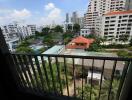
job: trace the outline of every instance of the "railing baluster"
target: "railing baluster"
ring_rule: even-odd
[[[116,95],[117,99],[119,98],[122,87],[124,83],[125,78],[127,73],[128,67],[130,64],[131,59],[115,58],[107,57],[109,58],[103,57],[88,57],[64,55],[46,55],[24,54],[12,54],[14,64],[16,65],[15,67],[17,78],[21,88],[27,89],[27,91],[38,93],[41,95],[48,93],[54,94],[58,96],[63,96],[63,94],[65,94],[63,90],[66,86],[66,93],[67,97],[71,96],[71,94],[74,94],[74,100],[76,97],[80,97],[83,100],[85,99],[84,86],[85,85],[84,82],[83,77],[84,79],[84,60],[87,59],[91,59],[92,61],[91,60],[92,65],[89,71],[91,71],[90,79],[89,80],[91,81],[89,85],[91,85],[90,90],[88,93],[89,97],[88,96],[89,100],[92,100],[93,98],[93,91],[96,87],[94,84],[93,78],[94,76],[94,70],[96,63],[95,64],[96,59],[98,60],[102,60],[103,64],[100,66],[102,70],[101,71],[101,76],[100,83],[97,88],[99,90],[97,100],[100,100],[102,96],[103,82],[103,76],[105,68],[106,62],[106,60],[112,61],[114,62],[112,68],[113,66],[111,77],[110,82],[108,81],[109,82],[109,86],[107,92],[108,95],[107,96],[108,100],[110,100],[112,95],[114,78],[115,73],[118,60],[119,61],[125,61],[127,62],[123,69],[122,76],[120,77],[119,86]],[[78,94],[79,90],[77,93],[76,89],[79,86],[75,83],[77,82],[76,77],[76,72],[77,70],[75,64],[76,59],[82,59],[82,65],[80,65],[82,68],[82,84],[80,88],[79,89],[82,87],[81,93],[82,95]],[[72,72],[73,76],[69,77],[68,73],[70,72],[67,63],[68,59],[71,59],[72,63],[71,61],[70,63],[73,69],[72,68]],[[63,68],[64,69],[63,73],[61,72],[61,68],[60,64],[58,60],[59,58],[57,57],[63,57],[63,59],[62,59],[64,63]],[[75,87],[70,88],[74,93],[70,93],[72,92],[70,90],[69,92],[69,87],[68,80],[70,84],[71,81],[74,83],[71,85]],[[63,87],[63,84],[61,78],[61,74],[65,74],[64,75],[64,81],[65,87]],[[48,61],[46,63],[44,57],[48,57]],[[55,62],[53,62],[51,58],[55,58]],[[41,57],[41,62],[39,61],[38,57]],[[72,80],[69,78],[73,77],[73,79]],[[42,66],[41,68],[41,63],[42,61]],[[33,63],[33,59],[35,60]]]
[[[67,90],[68,98],[69,96],[69,87],[67,74],[67,69],[66,62],[66,58],[64,56],[64,64],[65,74],[66,80]]]
[[[22,55],[23,57],[24,62],[27,70],[28,70],[29,78],[30,76],[31,83],[33,87],[33,89],[34,87],[36,92],[35,84],[31,73],[29,65],[28,60],[26,55]]]
[[[28,56],[30,64],[31,64],[31,67],[33,71],[34,77],[36,82],[37,90],[38,88],[38,92],[40,95],[40,90],[41,90],[38,79],[37,74],[35,70],[34,65],[32,60],[32,56]]]
[[[114,61],[114,64],[111,77],[110,86],[108,93],[108,100],[110,100],[110,96],[112,87],[113,79],[114,79],[114,75],[116,68],[117,61],[118,60]]]
[[[92,67],[91,72],[92,70],[91,77],[91,83],[90,96],[90,100],[92,99],[92,91],[93,83],[92,85],[93,78],[93,74],[94,62],[94,58],[92,62]]]
[[[60,75],[61,71],[60,73],[60,67],[58,62],[58,58],[56,57],[55,56],[57,69],[59,82],[60,86],[60,91],[62,96],[63,95],[62,84]]]
[[[34,56],[35,60],[35,63],[37,67],[37,69],[40,79],[43,92],[45,91],[45,88],[43,76],[41,71],[40,64],[38,60],[39,55],[38,57],[36,56]]]
[[[101,73],[101,77],[100,84],[99,93],[98,100],[100,100],[101,91],[102,87],[102,81],[104,70],[105,64],[105,60],[103,60],[103,64]]]
[[[28,75],[25,68],[23,61],[23,58],[22,60],[21,55],[18,55],[18,58],[20,62],[20,67],[21,65],[22,72],[24,75],[27,82],[28,87],[31,89],[32,89],[32,87],[29,80]]]
[[[75,63],[74,58],[72,58],[73,64],[73,75],[74,87],[74,97],[76,97],[76,79],[75,81],[76,77],[75,79],[76,75],[75,77],[76,73],[75,68]]]
[[[47,71],[44,59],[43,60],[43,56],[41,56],[42,64],[44,71],[46,79],[47,85],[47,90],[51,91],[49,90],[51,90],[50,87],[50,81],[49,80]]]
[[[52,82],[55,95],[56,94],[56,90],[55,81],[54,79],[52,66],[51,62],[51,58],[49,56],[48,59],[49,64],[50,72],[52,78]]]
[[[117,100],[118,100],[120,95],[123,84],[127,73],[128,68],[130,64],[130,61],[126,62],[128,64],[124,65],[124,66],[122,74],[119,85],[117,93]]]
[[[84,72],[84,59],[82,57],[82,100],[83,100],[84,96],[83,95],[84,93],[83,88],[83,84]]]
[[[13,59],[13,60],[15,64],[16,69],[21,81],[21,83],[24,89],[25,87],[26,89],[26,83],[22,74],[22,72],[20,68],[19,63],[17,61],[16,55],[12,55]]]

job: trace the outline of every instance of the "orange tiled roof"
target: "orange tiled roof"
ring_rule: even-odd
[[[128,10],[130,11],[113,11],[106,14],[104,15],[112,15],[125,14],[130,14],[131,13],[132,15],[132,10]]]
[[[85,43],[89,44],[93,42],[95,40],[93,39],[89,39],[82,37],[84,36],[81,36],[77,37],[70,42],[75,43]]]

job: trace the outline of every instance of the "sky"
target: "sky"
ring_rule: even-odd
[[[11,23],[15,21],[20,22],[18,23],[33,24],[42,25],[46,25],[50,24],[54,22],[56,24],[61,24],[63,23],[65,19],[65,15],[67,12],[71,14],[73,11],[77,11],[79,15],[79,16],[83,16],[84,14],[87,10],[87,8],[89,0],[0,0],[0,25],[3,25]]]

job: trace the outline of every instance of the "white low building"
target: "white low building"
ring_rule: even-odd
[[[91,73],[89,70],[87,78],[87,83],[90,84],[91,84],[91,76],[92,78],[92,84],[99,85],[100,83],[101,77],[101,73],[97,73],[95,72]],[[104,76],[102,76],[102,83],[104,80]]]
[[[80,35],[82,36],[86,36],[90,34],[91,33],[89,29],[85,28],[84,28],[80,30]]]
[[[7,40],[6,41],[8,47],[10,51],[15,51],[16,47],[17,47],[19,42],[19,38],[15,38],[17,37]]]
[[[106,38],[108,42],[109,41],[111,43],[118,43],[120,44],[121,42],[120,37],[122,37],[122,35],[125,35],[129,38],[126,41],[127,44],[130,39],[131,39],[132,35],[132,10],[129,11],[120,11],[110,12],[104,15],[101,20],[101,24],[100,22],[101,25],[97,25],[100,27],[97,29],[101,29],[98,31],[102,33],[100,33],[101,36]]]

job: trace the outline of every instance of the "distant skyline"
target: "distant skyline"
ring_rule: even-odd
[[[14,21],[17,21],[21,23],[29,24],[46,25],[50,24],[54,21],[57,24],[62,24],[65,19],[65,15],[66,13],[70,13],[70,14],[75,11],[77,11],[80,16],[83,16],[85,12],[86,13],[89,1],[90,0],[0,0],[0,25],[3,25],[8,24]]]

